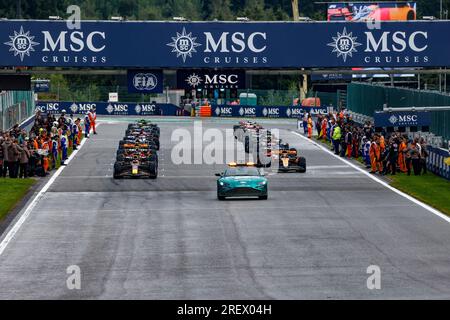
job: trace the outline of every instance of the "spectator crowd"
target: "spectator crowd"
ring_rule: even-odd
[[[416,176],[427,172],[426,161],[428,154],[425,139],[416,137],[412,141],[406,134],[399,132],[376,131],[372,123],[368,121],[363,125],[354,122],[351,116],[344,109],[339,112],[330,113],[326,115],[319,115],[314,124],[310,115],[305,115],[303,122],[304,133],[311,137],[314,125],[319,139],[330,142],[334,153],[343,157],[353,158],[357,159],[361,157],[367,168],[371,169],[370,173],[383,175],[390,174],[394,175],[399,171],[411,175],[412,171]]]
[[[49,115],[45,116],[38,111],[36,113],[34,122],[30,130],[21,129],[17,123],[12,129],[2,132],[0,130],[0,177],[20,178],[24,178],[36,176],[45,176],[59,165],[65,165],[70,150],[75,150],[82,140],[83,132],[80,118],[74,119],[63,110],[60,116]]]

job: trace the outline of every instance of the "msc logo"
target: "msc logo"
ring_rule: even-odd
[[[394,125],[398,122],[398,120],[397,116],[393,115],[391,115],[388,120],[389,120],[390,123]]]
[[[398,115],[394,115],[393,113],[388,119],[388,120],[394,127],[396,124],[401,125],[413,125],[417,123],[418,121],[418,115],[414,114]]]
[[[409,35],[404,32],[399,31],[392,33],[387,31],[382,33],[382,34],[377,41],[371,32],[365,32],[367,39],[367,47],[365,52],[379,52],[377,51],[386,52],[402,52],[409,48],[415,52],[422,52],[428,48],[428,45],[424,43],[427,38],[428,40],[428,32],[418,31],[414,32]],[[422,38],[422,46],[420,43],[419,38]]]
[[[242,53],[247,49],[253,53],[260,53],[266,50],[267,47],[265,43],[267,37],[265,32],[254,32],[248,35],[242,32],[236,32],[232,33],[228,32],[222,32],[219,36],[215,36],[210,32],[203,32],[205,39],[204,53],[210,53],[215,52],[226,53],[232,52],[235,53]],[[187,57],[192,57],[193,53],[197,52],[196,47],[201,46],[201,44],[196,42],[197,38],[193,36],[191,32],[187,33],[184,27],[181,33],[177,32],[175,37],[171,37],[173,42],[167,43],[168,46],[172,47],[172,52],[176,53],[177,58],[181,56],[185,63]]]
[[[14,31],[14,35],[10,36],[9,35],[10,41],[3,44],[10,46],[9,52],[14,52],[14,56],[19,56],[21,61],[23,61],[25,55],[30,56],[30,52],[36,50],[32,47],[40,44],[34,41],[35,36],[31,36],[29,31],[25,32],[22,25],[19,32]]]
[[[139,73],[134,76],[133,81],[133,86],[138,90],[144,91],[142,90],[149,91],[154,90],[158,84],[158,80],[156,76],[154,74],[150,73]]]
[[[96,108],[96,104],[94,103],[82,103],[76,104],[78,103],[74,103],[68,108],[70,109],[72,114],[83,113],[84,113],[91,110],[92,108]]]
[[[239,74],[233,74],[217,73],[213,74],[203,73],[199,74],[195,73],[191,73],[185,80],[185,81],[190,87],[194,88],[198,87],[213,88],[220,88],[224,87],[231,88],[237,87],[239,82]]]
[[[215,114],[218,116],[232,116],[232,107],[217,107],[215,110]]]
[[[357,42],[357,37],[353,37],[352,31],[348,34],[346,28],[344,28],[342,33],[338,32],[336,37],[332,37],[333,42],[326,44],[333,48],[332,53],[337,53],[338,58],[342,56],[344,62],[346,62],[348,56],[353,57],[353,53],[357,53],[356,47],[363,45]]]
[[[75,103],[73,103],[70,107],[71,112],[74,114],[76,114],[78,110],[78,105]]]
[[[402,53],[406,52],[421,53],[428,49],[428,32],[422,31],[415,31],[410,33],[402,31],[390,32],[392,31],[376,32],[368,31],[364,33],[366,40],[364,53],[382,53],[386,55],[385,57],[377,56],[366,56],[363,60],[367,63],[382,63],[382,59],[386,63],[405,61],[405,63],[413,62],[418,64],[421,59],[424,62],[428,62],[429,57],[410,56],[407,54],[404,56],[396,56],[389,53]],[[336,37],[332,37],[333,42],[326,44],[333,48],[332,52],[337,54],[337,58],[342,57],[344,62],[355,53],[359,51],[356,48],[363,45],[357,41],[357,37],[351,32],[347,32],[345,27],[342,33],[338,32]]]
[[[38,111],[45,113],[54,113],[59,112],[59,103],[48,103],[40,105],[38,104],[36,105],[35,110]]]
[[[299,117],[303,116],[304,112],[303,110],[299,108],[295,108],[291,109],[288,108],[287,112],[287,116],[289,117],[293,116],[291,117]]]
[[[201,45],[195,42],[197,38],[192,36],[192,33],[187,33],[184,26],[181,34],[177,32],[176,37],[172,37],[172,42],[167,44],[169,46],[173,48],[172,51],[176,53],[177,58],[181,56],[185,63],[187,56],[192,57],[192,53],[197,52],[195,48]]]
[[[203,80],[202,80],[200,75],[195,74],[197,73],[192,73],[194,74],[189,75],[186,81],[191,87],[195,88],[200,85]]]
[[[156,105],[154,104],[138,104],[135,106],[135,110],[136,114],[154,114],[156,111]]]
[[[83,51],[86,46],[89,51],[97,53],[103,51],[106,46],[101,42],[107,38],[104,32],[96,31],[91,32],[85,36],[84,32],[79,31],[75,31],[69,34],[65,31],[60,32],[56,39],[51,35],[49,31],[42,31],[44,38],[44,48],[41,50],[44,52],[68,52],[69,50],[75,52],[79,52]]]
[[[241,107],[239,110],[240,117],[241,116],[256,116],[256,109],[252,107]]]
[[[106,111],[110,114],[115,113],[113,112],[123,113],[127,113],[128,111],[128,105],[126,104],[108,104],[107,108],[106,106]]]
[[[278,117],[279,115],[279,108],[273,108],[275,107],[269,108],[265,108],[267,107],[263,108],[262,113],[264,117]]]

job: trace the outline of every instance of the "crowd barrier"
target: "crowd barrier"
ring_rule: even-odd
[[[427,169],[435,174],[450,180],[450,166],[445,163],[445,159],[450,158],[450,151],[440,148],[428,147],[428,151],[429,155],[427,159]]]
[[[148,103],[108,102],[79,102],[57,101],[48,101],[42,102],[36,102],[36,111],[38,110],[47,114],[60,114],[63,109],[69,114],[86,114],[91,108],[95,107],[97,115],[110,115],[133,116],[188,116],[190,113],[173,104]]]

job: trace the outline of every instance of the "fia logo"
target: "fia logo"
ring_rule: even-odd
[[[171,37],[173,42],[167,43],[168,46],[172,47],[172,52],[176,53],[177,58],[181,56],[184,63],[187,57],[192,57],[192,53],[198,52],[194,49],[202,44],[200,44],[195,42],[198,37],[193,37],[191,32],[187,33],[184,27],[183,28],[182,33],[177,32],[175,37]]]
[[[348,33],[345,27],[342,33],[338,32],[336,37],[332,37],[333,42],[326,44],[333,48],[332,53],[337,53],[338,58],[342,56],[344,62],[346,62],[348,56],[353,58],[353,53],[357,53],[356,47],[363,45],[357,42],[357,37],[353,37],[352,31]]]
[[[157,78],[154,74],[150,73],[139,73],[134,76],[133,81],[133,85],[137,90],[144,91],[142,90],[150,91],[155,89],[158,83],[158,79]]]
[[[10,41],[3,44],[10,46],[9,52],[14,52],[14,56],[19,56],[21,61],[23,61],[25,55],[30,56],[30,51],[35,51],[33,47],[40,44],[34,41],[35,36],[31,36],[29,31],[25,32],[22,25],[19,32],[14,31],[14,35],[10,36],[9,35]]]

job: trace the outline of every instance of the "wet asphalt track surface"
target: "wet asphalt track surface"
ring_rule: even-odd
[[[450,225],[438,217],[387,189],[308,142],[285,130],[281,131],[282,138],[299,148],[307,159],[308,169],[305,174],[292,173],[269,176],[269,201],[245,200],[216,201],[216,173],[223,169],[224,165],[174,165],[171,160],[172,143],[170,137],[175,127],[192,131],[192,120],[165,119],[161,123],[161,143],[159,175],[158,180],[112,180],[112,169],[118,142],[125,132],[126,122],[101,124],[98,135],[88,141],[47,192],[0,257],[0,299],[306,299],[389,299],[450,298]],[[77,264],[81,269],[81,290],[68,290],[66,286],[66,267]],[[381,269],[381,290],[369,290],[366,285],[368,265],[378,265]],[[232,128],[233,121],[203,121],[203,128]],[[269,122],[265,126],[295,130],[295,121],[284,124]]]

